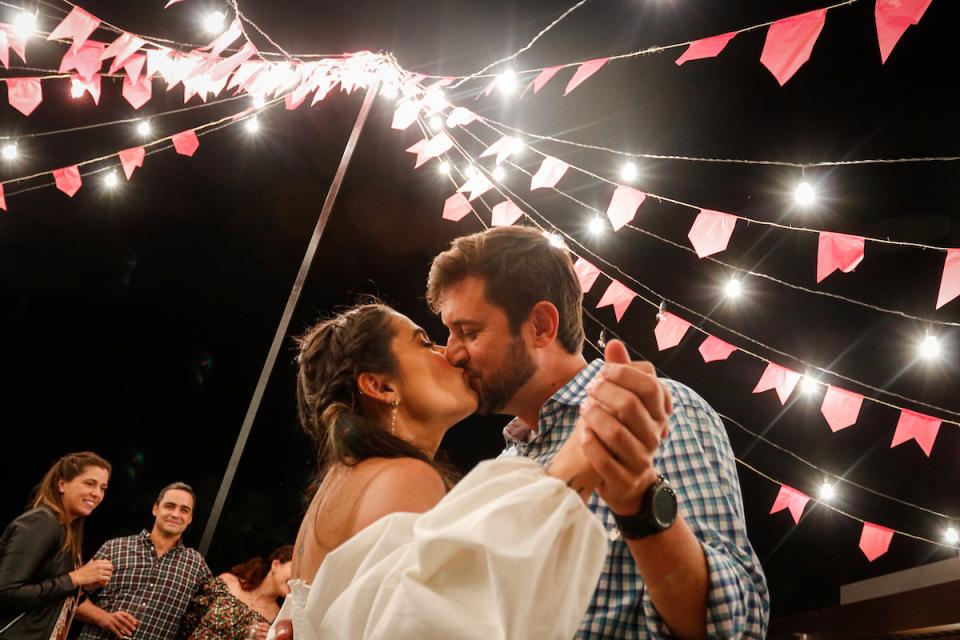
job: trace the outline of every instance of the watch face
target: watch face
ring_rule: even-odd
[[[678,508],[676,496],[671,488],[665,486],[660,488],[654,493],[652,503],[652,514],[654,519],[663,529],[671,526],[675,520]]]

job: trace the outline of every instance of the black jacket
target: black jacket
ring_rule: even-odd
[[[63,548],[65,533],[55,514],[47,508],[41,507],[24,513],[8,525],[0,538],[0,630],[22,613],[26,614],[10,627],[0,638],[15,638],[19,640],[48,640],[65,600],[76,595],[77,590],[68,574],[75,568],[70,552]]]

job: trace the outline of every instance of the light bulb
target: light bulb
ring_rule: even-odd
[[[816,199],[816,194],[812,185],[805,181],[798,184],[794,192],[794,198],[796,203],[805,207],[812,205]]]
[[[563,238],[559,233],[552,232],[547,235],[552,246],[558,249],[564,249],[566,246]]]
[[[255,116],[248,119],[245,126],[248,132],[253,133],[257,132],[259,129],[259,124],[258,120],[256,116]]]
[[[223,24],[225,20],[225,16],[222,12],[214,11],[204,17],[203,22],[204,29],[211,34],[218,34],[223,31]]]
[[[11,142],[4,144],[0,152],[5,160],[13,160],[17,158],[18,154],[18,149],[16,143]]]
[[[521,139],[517,138],[512,138],[508,143],[511,155],[515,155],[519,154],[523,151],[525,147],[524,143]]]
[[[501,91],[506,94],[511,94],[517,89],[517,82],[516,73],[512,70],[505,70],[498,78],[498,85]]]
[[[34,33],[36,23],[36,15],[28,12],[19,12],[13,21],[13,30],[22,38],[27,38]]]
[[[443,175],[449,174],[450,170],[450,163],[445,160],[440,162],[438,169]]]
[[[808,395],[814,394],[818,391],[820,386],[818,381],[813,377],[809,375],[804,375],[801,380],[801,391]]]
[[[596,235],[604,232],[606,228],[606,224],[602,217],[595,215],[592,219],[589,226],[590,232]]]
[[[85,91],[85,87],[83,83],[76,79],[71,79],[71,87],[70,91],[71,97],[75,99],[80,98],[84,95]]]
[[[472,178],[476,175],[477,171],[476,166],[471,163],[466,166],[464,173],[467,178]]]
[[[930,360],[936,359],[941,354],[941,347],[939,343],[939,339],[935,336],[928,333],[918,346],[918,353],[923,359]]]
[[[727,283],[724,288],[725,295],[729,298],[734,299],[740,296],[742,292],[742,286],[739,280],[735,278],[731,278]]]
[[[443,119],[436,115],[429,118],[429,125],[433,130],[438,131],[444,127]]]
[[[151,131],[151,126],[150,122],[146,120],[141,120],[138,124],[136,129],[138,134],[143,137],[150,135]]]
[[[257,95],[253,97],[253,108],[260,109],[264,107],[266,103],[266,98],[262,95]]]
[[[105,175],[104,179],[104,183],[106,187],[111,188],[116,187],[119,183],[119,178],[116,171],[110,171]]]
[[[948,527],[944,533],[944,537],[945,541],[949,544],[957,544],[960,540],[960,535],[957,530],[953,527]]]
[[[821,500],[827,502],[833,499],[835,495],[835,491],[833,485],[826,481],[824,481],[821,486],[819,493]]]
[[[396,98],[398,94],[397,86],[391,83],[382,85],[380,92],[381,95],[387,98]]]
[[[497,166],[493,171],[493,177],[498,181],[502,181],[505,176],[505,171],[502,166]]]
[[[626,182],[631,182],[635,179],[637,174],[637,170],[636,165],[632,162],[626,162],[621,169],[621,178]]]

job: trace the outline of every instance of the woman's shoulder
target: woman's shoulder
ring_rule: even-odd
[[[411,483],[417,487],[444,490],[443,480],[439,472],[426,461],[408,457],[398,458],[372,458],[365,461],[360,465],[366,465],[370,483],[374,485],[393,485],[397,483]]]
[[[29,532],[33,535],[43,532],[54,532],[59,533],[61,526],[59,521],[55,513],[46,507],[41,506],[29,510],[23,513],[10,523],[8,530],[15,530]]]
[[[427,462],[411,458],[400,458],[386,459],[381,458],[365,461],[370,476],[357,500],[357,520],[358,530],[386,515],[397,512],[408,512],[421,513],[430,509],[442,499],[446,492],[443,480],[439,473]]]

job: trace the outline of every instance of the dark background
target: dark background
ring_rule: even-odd
[[[108,194],[93,177],[72,200],[51,187],[8,198],[10,213],[0,215],[0,522],[17,516],[48,464],[68,450],[95,449],[115,465],[107,498],[85,525],[88,555],[105,539],[147,527],[154,492],[172,480],[191,482],[200,498],[188,544],[198,541],[296,272],[363,96],[333,93],[315,107],[265,113],[259,135],[234,127],[205,137],[192,160],[167,152],[150,156],[131,182]],[[673,65],[682,49],[609,64],[568,97],[560,98],[571,71],[563,72],[535,97],[473,99],[486,80],[449,92],[452,101],[524,129],[642,153],[812,161],[956,154],[960,148],[954,2],[935,0],[921,23],[909,29],[885,65],[880,65],[871,1],[831,10],[810,62],[782,89],[759,62],[765,30],[739,35],[717,59]],[[506,181],[551,221],[655,291],[767,344],[876,386],[958,412],[955,333],[938,326],[947,354],[935,365],[914,363],[913,344],[928,327],[751,278],[743,301],[727,305],[719,293],[727,271],[628,229],[595,238],[584,232],[590,215],[557,196],[528,194],[526,178],[513,172]],[[455,224],[439,219],[451,183],[430,164],[416,171],[404,149],[421,138],[415,126],[403,133],[389,129],[393,103],[380,98],[366,126],[292,324],[293,334],[363,293],[377,293],[443,340],[442,326],[425,309],[422,291],[429,262],[453,237],[483,228],[475,217]],[[715,408],[832,473],[942,513],[957,513],[957,428],[945,423],[929,460],[913,442],[889,449],[898,413],[867,401],[856,426],[833,435],[819,413],[819,400],[796,395],[784,410],[773,393],[750,394],[764,367],[740,353],[721,363],[703,365],[692,333],[678,349],[656,354],[654,310],[636,301],[618,326],[610,308],[592,311],[607,283],[603,278],[586,297],[589,310],[672,376],[698,390]],[[822,229],[960,247],[958,163],[845,167],[807,171],[824,196],[812,212],[795,211],[789,197],[798,169],[642,160],[636,187],[709,208]],[[516,0],[321,3],[248,1],[240,7],[278,42],[294,53],[390,50],[407,69],[436,74],[467,74],[520,47],[570,5]],[[767,516],[778,487],[740,467],[749,531],[767,573],[775,616],[834,604],[839,585],[951,556],[957,552],[895,535],[889,553],[870,564],[857,548],[861,524],[812,505],[798,528],[785,512]],[[214,572],[293,540],[315,453],[296,423],[291,343],[289,339],[273,374],[208,557]],[[709,36],[825,6],[814,1],[594,0],[577,11],[518,60],[517,68],[533,68]],[[816,237],[740,223],[723,260],[797,283],[941,320],[959,321],[960,301],[934,312],[944,253],[869,244],[858,270],[815,284]],[[44,82],[44,102],[30,118],[0,108],[0,133],[15,135],[133,116],[117,85],[105,80],[101,106],[69,99],[67,82]],[[130,125],[21,141],[22,160],[2,167],[4,179],[52,169],[138,144]],[[195,20],[218,3],[189,0],[164,12],[161,1],[130,3],[84,2],[89,12],[133,32],[206,43]],[[847,486],[836,505],[877,524],[938,540],[945,521]],[[824,477],[730,425],[736,455],[777,479],[813,495]],[[463,470],[501,450],[500,418],[473,418],[451,430],[442,447]],[[648,199],[634,223],[683,244],[694,212]],[[541,150],[614,179],[621,163],[614,156],[543,144]],[[158,137],[207,122],[239,108],[236,103],[154,121]],[[596,208],[605,209],[612,189],[570,174],[560,185]],[[56,67],[66,46],[33,39],[27,49],[30,66]],[[183,88],[166,93],[158,82],[144,114],[177,108]],[[534,172],[539,160],[529,152],[517,161]],[[588,343],[596,342],[600,326],[587,318]],[[707,329],[737,344],[744,342],[708,325]],[[758,349],[788,367],[803,366]],[[472,124],[488,144],[496,137]]]

